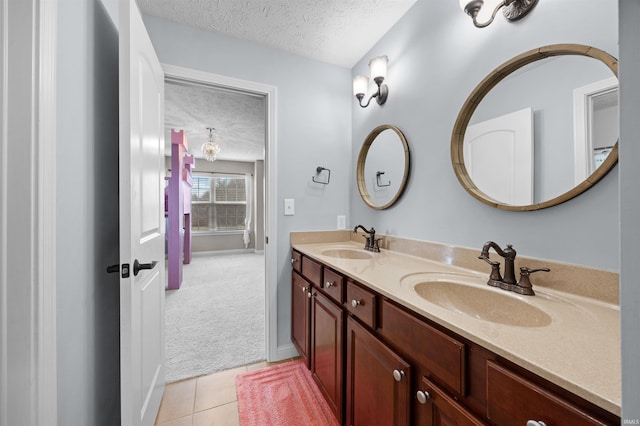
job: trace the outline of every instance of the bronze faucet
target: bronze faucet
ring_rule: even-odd
[[[375,238],[375,230],[373,227],[368,231],[363,225],[357,225],[352,232],[356,233],[358,229],[362,229],[369,236],[365,236],[366,240],[364,249],[368,251],[380,252],[379,244],[380,238],[378,239]]]
[[[504,250],[499,247],[494,241],[488,241],[483,247],[479,258],[489,263],[492,267],[490,277],[487,284],[493,286],[509,291],[513,291],[525,295],[535,295],[529,279],[529,275],[534,272],[542,271],[549,272],[549,268],[530,269],[526,267],[520,267],[520,281],[516,283],[514,268],[516,252],[512,245],[508,244]],[[505,274],[503,279],[500,273],[500,263],[489,259],[489,248],[493,248],[499,255],[505,259]]]

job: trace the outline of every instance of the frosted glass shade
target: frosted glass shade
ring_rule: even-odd
[[[353,80],[353,89],[354,95],[362,94],[363,95],[367,93],[368,85],[368,78],[365,76],[356,76]]]
[[[381,56],[371,59],[369,63],[371,79],[381,78],[385,80],[387,72],[388,57],[386,56]]]

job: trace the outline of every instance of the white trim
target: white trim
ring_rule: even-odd
[[[0,191],[0,294],[0,318],[2,325],[2,338],[0,346],[0,371],[2,378],[0,390],[0,424],[5,425],[18,419],[25,425],[57,425],[56,288],[56,107],[57,3],[49,0],[33,0],[22,2],[2,1],[2,116],[1,141],[2,187]],[[30,88],[21,93],[8,89],[15,84]],[[10,236],[10,230],[25,229],[22,236]],[[19,122],[9,116],[14,108],[18,111]],[[11,54],[9,42],[13,51],[29,52],[28,56]],[[23,139],[21,147],[10,141],[16,138]],[[8,20],[17,20],[9,32]],[[20,248],[17,254],[8,249],[15,246]],[[21,165],[22,176],[18,173],[15,165]],[[26,383],[23,387],[15,388],[15,383]],[[23,291],[15,292],[16,286],[22,286]],[[17,193],[24,194],[20,200],[15,198]],[[8,342],[18,340],[9,349]]]
[[[280,360],[280,353],[277,342],[277,224],[277,211],[276,150],[276,87],[260,83],[215,74],[167,64],[162,64],[166,78],[191,82],[197,82],[264,95],[267,103],[266,120],[267,125],[266,140],[265,176],[267,180],[265,191],[265,237],[269,239],[269,244],[265,244],[265,293],[266,349],[268,361]]]
[[[8,109],[8,97],[7,93],[8,85],[8,12],[8,0],[2,0],[0,12],[0,30],[2,34],[0,82],[2,95],[2,104],[0,108],[1,117],[0,130],[1,134],[0,145],[0,425],[8,425],[8,373],[7,350],[8,346],[7,329],[8,320],[7,299],[7,260],[6,256],[8,248],[7,233],[7,210],[8,206],[7,193],[7,160],[8,140],[7,129],[8,119],[7,115]]]
[[[298,357],[299,355],[298,351],[292,343],[287,343],[289,344],[282,345],[278,347],[276,353],[278,358],[276,359],[280,360]]]
[[[36,290],[38,329],[37,354],[38,424],[55,426],[57,422],[57,273],[56,265],[57,225],[56,205],[57,195],[57,65],[57,2],[46,0],[39,0],[39,39],[38,126],[37,130],[38,184],[37,204],[38,212],[38,228],[37,255],[38,273]]]
[[[618,89],[618,80],[615,76],[580,87],[574,89],[573,94],[574,117],[573,121],[574,135],[574,181],[577,186],[585,180],[593,173],[592,166],[592,161],[593,145],[591,128],[592,116],[592,106],[593,98],[599,95],[613,91]]]

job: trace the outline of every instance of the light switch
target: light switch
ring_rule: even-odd
[[[295,214],[295,212],[294,199],[284,199],[284,215],[290,216]]]
[[[337,228],[338,230],[342,230],[346,229],[346,217],[343,215],[338,215],[337,218]]]

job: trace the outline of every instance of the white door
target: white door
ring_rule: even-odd
[[[164,75],[134,0],[121,0],[119,20],[120,136],[119,146],[120,260],[120,309],[121,405],[122,425],[153,425],[164,390],[164,290],[165,285],[163,209],[164,143],[163,125],[164,121]],[[136,270],[136,261],[148,269]]]
[[[468,126],[465,133],[463,153],[465,165],[469,175],[479,190],[500,203],[512,205],[529,205],[533,203],[533,141],[532,108],[525,109]]]

